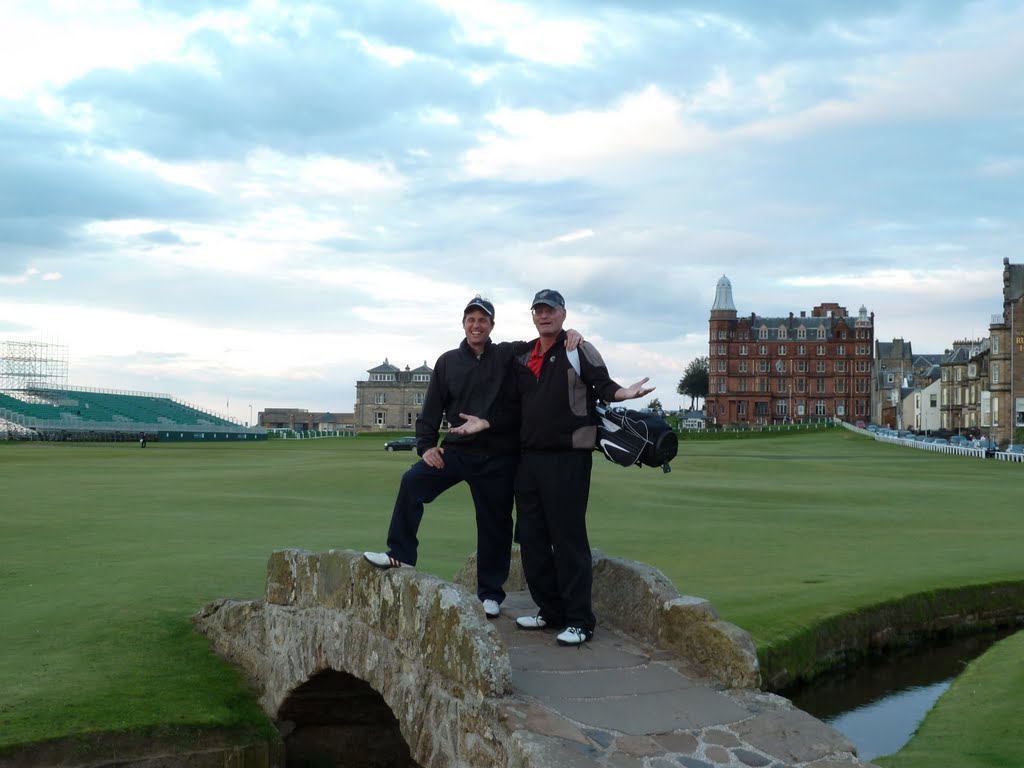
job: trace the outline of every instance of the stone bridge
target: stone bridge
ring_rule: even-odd
[[[607,766],[611,768],[711,768],[715,766],[789,768],[859,765],[853,746],[839,734],[777,696],[762,692],[755,648],[746,632],[720,619],[712,605],[703,599],[681,596],[662,573],[644,564],[594,554],[594,608],[600,622],[594,640],[582,648],[558,648],[549,632],[516,632],[512,616],[533,610],[516,556],[502,617],[489,622],[468,584],[476,582],[472,557],[453,583],[410,569],[379,571],[350,550],[322,553],[283,549],[270,555],[264,601],[217,600],[197,613],[193,620],[219,653],[242,669],[256,689],[263,709],[279,724],[289,765],[553,768],[559,766]]]

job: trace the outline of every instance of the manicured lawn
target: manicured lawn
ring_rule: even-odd
[[[191,612],[218,597],[254,598],[262,594],[266,557],[273,548],[382,548],[398,479],[414,458],[410,453],[387,454],[378,436],[233,445],[151,444],[145,451],[132,444],[0,444],[0,726],[0,747],[69,735],[172,724],[181,727],[232,727],[261,720],[237,676],[209,654],[187,624]],[[589,517],[591,544],[605,553],[648,562],[663,570],[681,592],[710,598],[725,618],[751,631],[761,648],[784,642],[821,620],[893,598],[942,587],[1024,580],[1024,517],[1019,512],[1024,465],[956,458],[883,444],[837,429],[827,433],[752,440],[683,442],[669,476],[648,468],[624,469],[596,459]],[[476,545],[469,493],[460,486],[430,505],[421,532],[420,567],[450,579]]]
[[[921,724],[914,739],[896,755],[878,758],[874,762],[887,768],[928,768],[951,765],[973,768],[1004,768],[1021,764],[1024,753],[1024,730],[1021,726],[1021,704],[1024,687],[1024,632],[1019,632],[998,644],[968,666]]]

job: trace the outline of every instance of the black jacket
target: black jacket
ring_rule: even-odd
[[[521,414],[520,443],[523,451],[593,450],[596,444],[597,418],[594,406],[597,398],[611,402],[620,385],[611,379],[601,356],[591,343],[583,342],[578,346],[580,369],[579,376],[567,358],[564,344],[565,330],[544,356],[539,379],[526,365],[537,340],[530,343],[528,349],[516,355],[512,365]]]
[[[458,413],[464,413],[495,421],[489,429],[470,436],[446,435],[442,446],[480,455],[507,455],[518,454],[518,420],[511,421],[507,418],[496,419],[504,397],[502,389],[512,357],[518,352],[529,347],[526,342],[511,342],[493,343],[489,339],[483,353],[478,358],[464,338],[458,348],[443,353],[437,360],[427,391],[422,411],[416,421],[417,453],[422,456],[425,451],[437,445],[442,418],[446,418],[453,427],[464,423]]]

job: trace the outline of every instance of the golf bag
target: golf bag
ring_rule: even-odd
[[[596,407],[599,419],[596,450],[602,452],[608,460],[623,466],[642,465],[653,467],[661,467],[664,473],[671,472],[669,462],[677,455],[678,439],[671,427],[660,417],[652,413],[645,413],[623,408],[612,408],[600,403]]]
[[[642,465],[661,467],[664,473],[671,472],[669,462],[676,456],[678,448],[678,438],[670,426],[660,417],[655,414],[629,410],[620,407],[612,408],[598,401],[595,408],[599,418],[596,450],[603,453],[608,460],[623,466]],[[580,370],[579,353],[577,349],[566,352],[570,364],[579,376]]]

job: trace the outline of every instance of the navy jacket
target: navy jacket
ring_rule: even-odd
[[[598,398],[610,403],[621,386],[610,378],[603,360],[594,346],[585,341],[578,346],[580,371],[578,375],[567,358],[564,342],[566,335],[564,329],[544,357],[539,378],[526,365],[537,341],[531,342],[526,350],[517,354],[513,362],[513,375],[520,404],[521,423],[520,444],[523,451],[593,450],[596,444],[597,418],[594,406]]]
[[[488,342],[483,353],[478,358],[464,338],[458,348],[443,353],[437,360],[427,391],[422,411],[416,421],[417,452],[421,457],[425,451],[437,445],[440,425],[444,417],[453,427],[464,423],[458,414],[464,413],[492,420],[492,427],[478,434],[468,436],[446,435],[442,446],[479,455],[511,455],[519,453],[518,420],[511,421],[507,418],[495,418],[499,411],[507,414],[508,408],[501,408],[504,396],[502,388],[513,356],[524,349],[531,348],[526,342]]]

